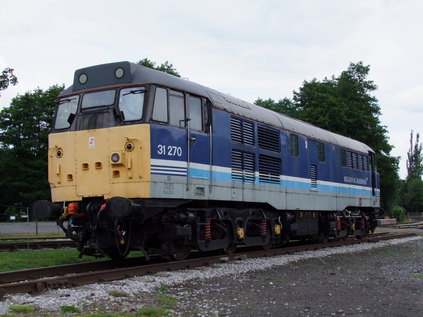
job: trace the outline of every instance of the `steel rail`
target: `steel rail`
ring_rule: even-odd
[[[349,245],[364,243],[369,243],[393,239],[416,236],[414,233],[405,233],[403,234],[380,235],[373,237],[368,237],[356,240],[352,239],[345,241],[334,241],[327,243],[310,244],[266,250],[254,251],[237,253],[229,255],[222,255],[206,257],[201,257],[197,259],[192,259],[176,262],[170,262],[140,265],[116,268],[105,268],[100,265],[101,270],[74,274],[50,278],[37,279],[33,280],[14,283],[0,284],[0,300],[5,294],[28,293],[36,294],[50,289],[75,287],[94,283],[98,283],[152,274],[164,271],[174,271],[212,265],[219,263],[236,261],[249,258],[268,257],[307,251],[312,251],[327,248]],[[52,270],[60,267],[49,268]]]

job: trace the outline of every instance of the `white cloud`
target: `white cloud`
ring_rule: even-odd
[[[172,1],[157,1],[65,0],[61,1],[45,0],[36,1],[18,0],[2,2],[3,17],[0,23],[0,40],[2,47],[0,54],[0,68],[13,67],[19,80],[19,85],[1,92],[0,108],[8,105],[12,97],[38,87],[45,89],[54,84],[71,85],[75,69],[91,65],[123,60],[135,61],[147,57],[159,63],[169,59],[181,74],[191,80],[249,101],[254,101],[257,97],[278,99],[292,96],[292,90],[298,90],[304,80],[319,79],[340,74],[352,62],[362,61],[371,65],[370,77],[378,86],[376,94],[383,113],[382,120],[388,127],[392,143],[396,146],[395,155],[406,156],[409,130],[420,130],[422,118],[420,103],[423,85],[420,71],[423,67],[423,44],[420,32],[423,28],[423,22],[420,16],[423,9],[423,1],[373,0],[340,1],[334,0],[308,1],[271,0],[265,1],[240,0],[232,1],[215,0],[211,2],[190,0]]]

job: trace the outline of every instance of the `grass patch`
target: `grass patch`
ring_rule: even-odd
[[[81,259],[78,256],[80,252],[75,249],[60,249],[56,250],[33,250],[13,252],[2,252],[0,259],[0,272],[11,271],[17,270],[52,266],[85,262],[90,262],[102,260],[103,259],[97,259],[93,257],[85,257]]]
[[[9,307],[9,312],[17,314],[25,314],[32,313],[36,310],[35,309],[33,306],[29,305],[14,305]]]
[[[248,306],[246,307],[242,307],[241,310],[247,312],[248,311],[252,311],[255,309],[253,308]]]
[[[122,313],[114,314],[110,314],[102,312],[93,312],[91,313],[83,316],[86,317],[112,317],[129,316],[131,315],[126,315]]]
[[[153,307],[145,307],[147,308],[143,308],[137,311],[135,314],[136,317],[142,317],[146,316],[151,317],[156,317],[169,316],[169,313],[167,309],[162,307],[157,307],[159,308]]]
[[[283,280],[280,279],[273,281],[278,284],[283,284],[286,282]]]
[[[60,306],[60,310],[65,313],[80,313],[81,311],[77,308],[73,306]]]
[[[91,312],[90,314],[82,315],[84,317],[132,317],[145,316],[143,315],[139,315],[137,312],[133,313],[115,313],[97,312]],[[163,316],[165,316],[164,314]]]
[[[410,277],[415,278],[423,278],[423,274],[414,274],[410,275]]]
[[[165,292],[169,290],[170,288],[166,285],[161,284],[161,285],[155,288],[156,291]]]
[[[113,290],[108,292],[109,295],[115,297],[127,297],[129,296],[128,293],[121,291],[115,290]]]
[[[160,294],[156,297],[156,301],[167,308],[170,309],[174,308],[177,302],[177,299],[174,297],[164,294]]]

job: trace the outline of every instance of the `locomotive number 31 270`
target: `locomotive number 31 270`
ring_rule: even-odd
[[[181,157],[182,155],[182,148],[178,146],[164,145],[159,144],[157,147],[157,153],[160,155],[172,156],[176,156]]]

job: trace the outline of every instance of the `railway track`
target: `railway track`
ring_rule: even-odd
[[[49,289],[76,287],[88,284],[104,282],[145,275],[152,274],[163,271],[174,271],[212,265],[218,263],[235,261],[249,258],[268,257],[294,253],[304,251],[312,251],[330,247],[334,247],[364,243],[369,243],[392,239],[416,236],[412,233],[405,234],[379,234],[358,240],[351,238],[344,241],[334,241],[327,243],[309,244],[279,248],[275,249],[243,252],[239,252],[231,255],[220,255],[204,257],[200,257],[178,262],[163,262],[153,258],[153,263],[147,263],[144,258],[131,258],[121,262],[107,261],[60,266],[0,273],[0,300],[5,294],[28,293],[37,294]]]
[[[10,252],[22,250],[47,249],[58,249],[72,247],[72,248],[76,247],[76,242],[68,239],[59,239],[53,240],[51,239],[47,240],[39,240],[35,241],[31,240],[27,241],[11,242],[4,242],[0,243],[0,252]]]
[[[399,224],[394,227],[402,229],[414,228],[423,229],[423,222],[416,222],[414,223],[409,223]]]

